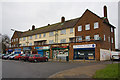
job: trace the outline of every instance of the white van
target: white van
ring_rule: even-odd
[[[111,56],[110,56],[112,60],[120,60],[120,52],[112,51],[111,54]]]

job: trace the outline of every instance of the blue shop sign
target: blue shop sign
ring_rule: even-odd
[[[13,49],[8,49],[8,52],[13,52]]]
[[[44,48],[42,47],[36,47],[33,49],[41,50]]]
[[[14,48],[15,52],[21,52],[21,49],[20,48],[16,48],[15,50]]]

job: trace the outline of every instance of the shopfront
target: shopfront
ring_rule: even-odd
[[[50,56],[50,47],[49,46],[46,46],[42,47],[36,47],[33,49],[37,49],[38,54],[42,54],[40,55],[45,56],[49,58]]]
[[[87,44],[83,45],[73,45],[74,52],[74,56],[73,59],[76,59],[85,60],[83,59],[88,60],[95,60],[95,50],[96,44]]]
[[[8,49],[8,54],[11,54],[13,51],[13,49]]]
[[[69,56],[69,47],[67,46],[59,46],[55,47],[52,47],[52,55],[53,59],[59,59],[66,60],[66,56]]]
[[[31,54],[31,49],[33,48],[29,47],[23,47],[23,53],[26,54]]]
[[[21,48],[17,48],[15,49],[14,50],[14,54],[21,54]]]

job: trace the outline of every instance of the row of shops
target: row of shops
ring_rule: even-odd
[[[67,55],[68,56],[72,56],[70,55],[73,54],[73,59],[76,60],[80,60],[78,59],[83,60],[83,59],[88,60],[95,60],[95,49],[96,45],[94,44],[88,44],[84,45],[74,45],[72,46],[74,47],[70,48],[69,44],[68,46],[58,46],[60,45],[56,46],[42,46],[38,47],[40,46],[34,47],[25,47],[21,48],[9,49],[7,51],[8,53],[12,53],[14,52],[16,54],[27,54],[25,53],[32,54],[40,54],[49,58],[54,59],[61,59],[66,60]],[[70,49],[74,49],[73,50],[72,54],[71,52],[70,54]]]

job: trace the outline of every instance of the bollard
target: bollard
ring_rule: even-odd
[[[59,59],[59,62],[61,62],[61,56]]]

